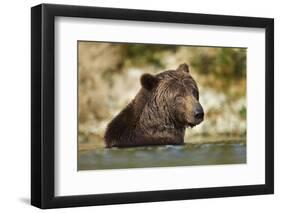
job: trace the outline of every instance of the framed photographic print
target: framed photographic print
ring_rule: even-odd
[[[266,194],[274,192],[274,20],[269,18],[246,17],[154,11],[43,4],[31,8],[31,97],[32,122],[31,153],[31,204],[41,208],[51,208],[175,200]]]

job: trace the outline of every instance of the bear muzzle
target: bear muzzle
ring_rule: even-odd
[[[191,127],[191,128],[201,123],[204,119],[204,111],[200,103],[198,102],[194,108],[193,110],[192,117],[191,119],[188,119],[188,124],[187,126]]]
[[[199,103],[194,112],[194,116],[195,118],[199,123],[203,121],[204,117],[204,112],[202,107]]]

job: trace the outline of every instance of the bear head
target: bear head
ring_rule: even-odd
[[[160,115],[159,117],[165,118],[169,122],[179,126],[192,127],[202,122],[204,118],[204,112],[202,107],[199,101],[199,91],[197,85],[195,81],[192,77],[190,73],[189,68],[187,64],[182,64],[175,70],[169,70],[155,75],[147,74],[143,74],[140,80],[142,87],[148,95],[147,105],[149,110],[154,112],[150,113],[151,116],[156,115]]]

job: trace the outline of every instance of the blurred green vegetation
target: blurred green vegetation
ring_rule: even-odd
[[[245,79],[246,75],[246,48],[225,48],[217,47],[219,48],[209,47],[193,47],[185,46],[192,49],[192,53],[193,53],[191,65],[198,70],[201,74],[209,75],[213,75],[220,79],[228,81],[231,80],[238,80]],[[163,56],[168,52],[171,54],[175,53],[183,46],[171,45],[164,45],[142,44],[122,44],[122,49],[121,53],[125,60],[119,65],[128,67],[133,66],[137,66],[141,67],[151,65],[157,68],[164,68],[165,64],[163,60]],[[120,45],[118,44],[112,44],[115,45]]]
[[[200,73],[209,75],[210,74],[216,76],[216,77],[225,81],[245,79],[246,75],[246,49],[242,48],[216,48],[211,54],[205,51],[199,50],[195,51],[193,59],[192,64]]]
[[[157,68],[163,68],[166,66],[163,62],[163,56],[166,51],[172,52],[176,52],[176,51],[178,47],[173,45],[157,45],[137,44],[124,44],[123,49],[124,47],[124,55],[126,59],[125,61],[125,65],[128,66],[139,66],[141,67],[149,65],[155,66]]]
[[[239,111],[240,115],[242,119],[246,119],[246,108],[244,105]]]
[[[225,48],[184,46],[170,45],[135,44],[122,44],[122,45],[120,52],[124,60],[118,64],[118,68],[125,68],[136,67],[143,68],[149,66],[153,67],[153,69],[163,69],[167,66],[163,58],[170,54],[176,54],[181,48],[189,48],[193,55],[189,57],[191,62],[190,64],[200,75],[205,75],[207,80],[211,76],[211,80],[215,77],[218,84],[211,85],[212,81],[204,81],[203,83],[209,86],[213,87],[216,85],[215,89],[222,90],[229,93],[231,89],[228,84],[238,83],[241,87],[245,85],[246,73],[246,56],[247,48]],[[115,68],[111,68],[104,72],[104,77],[108,79],[110,84],[112,85],[112,74]],[[121,44],[110,44],[113,46],[117,46]]]
[[[246,85],[246,48],[213,48],[209,51],[205,51],[201,49],[196,49],[193,56],[191,65],[201,74],[205,76],[208,81],[204,81],[205,85],[212,87],[218,90],[222,90],[229,95],[231,95],[235,98],[240,96],[244,94],[246,89],[245,87]],[[231,87],[232,84],[236,84],[243,88],[233,91],[233,87]],[[212,85],[214,80],[218,84]]]

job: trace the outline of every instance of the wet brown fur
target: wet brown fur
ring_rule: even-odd
[[[149,74],[144,74],[141,78],[142,87],[132,102],[127,105],[108,125],[104,136],[106,147],[127,147],[153,145],[164,145],[169,144],[178,145],[184,143],[184,136],[186,127],[198,124],[193,115],[194,108],[199,104],[199,98],[197,85],[196,83],[189,73],[188,65],[182,63],[177,70],[171,70],[160,73],[154,76]]]

